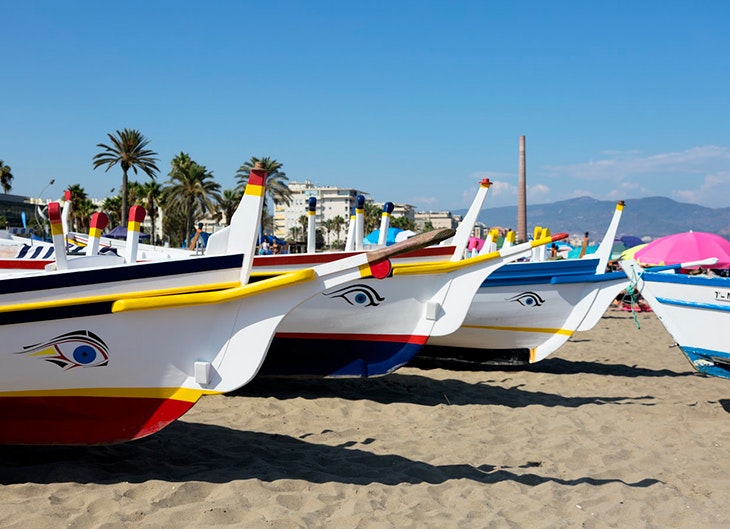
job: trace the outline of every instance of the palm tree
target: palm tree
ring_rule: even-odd
[[[340,238],[340,233],[345,225],[345,219],[340,215],[336,215],[332,220],[332,228],[336,234],[336,242],[339,246]]]
[[[282,170],[283,165],[277,161],[268,157],[259,158],[253,157],[248,161],[244,162],[239,168],[236,174],[238,185],[236,190],[243,193],[248,182],[251,169],[255,167],[257,163],[261,163],[263,168],[267,171],[267,177],[265,186],[264,205],[262,213],[262,220],[261,225],[263,231],[264,221],[268,205],[266,199],[267,194],[272,199],[274,203],[283,202],[288,206],[291,202],[291,192],[287,184],[288,178]]]
[[[117,196],[106,197],[102,203],[102,210],[108,215],[110,226],[115,226],[120,225],[121,219],[121,198],[118,194]]]
[[[78,204],[75,217],[79,231],[88,232],[90,225],[90,221],[92,214],[96,212],[98,208],[89,198],[85,198]]]
[[[140,197],[146,210],[150,217],[152,227],[150,235],[150,243],[155,245],[156,237],[156,222],[158,206],[162,195],[162,186],[156,181],[152,180],[142,185],[140,191]]]
[[[364,231],[365,235],[369,234],[374,230],[379,228],[381,217],[382,219],[382,210],[376,206],[371,202],[366,202],[364,205]]]
[[[226,225],[230,225],[231,219],[237,208],[242,198],[240,192],[235,190],[227,189],[222,192],[221,200],[218,205],[218,211],[224,215],[226,220]]]
[[[330,243],[330,235],[333,230],[333,219],[327,219],[322,222],[322,228],[324,231],[326,235],[326,242],[329,247]]]
[[[116,135],[108,134],[110,144],[97,143],[97,147],[101,147],[105,150],[93,157],[93,169],[106,165],[106,171],[116,164],[120,164],[123,174],[121,192],[122,200],[121,224],[126,226],[128,210],[128,172],[131,168],[136,175],[139,169],[154,179],[156,174],[159,170],[156,165],[157,159],[157,153],[146,148],[149,142],[139,131],[126,128],[122,131],[116,130]]]
[[[79,184],[68,185],[67,189],[71,195],[71,208],[69,216],[69,223],[73,230],[74,231],[79,231],[83,229],[83,218],[85,206],[84,203],[89,199],[83,187]]]
[[[163,200],[166,210],[173,209],[183,212],[185,220],[185,238],[189,237],[193,227],[194,218],[203,216],[210,212],[214,211],[216,203],[220,202],[220,184],[213,180],[213,174],[205,167],[191,160],[187,153],[181,153],[172,160],[172,170],[169,175],[168,185],[163,189]]]
[[[0,159],[0,184],[3,189],[3,191],[6,195],[12,188],[12,182],[14,178],[12,172],[11,167],[7,165]]]
[[[409,219],[405,216],[396,216],[391,219],[390,226],[394,228],[398,228],[403,230],[407,230],[416,231],[416,225],[414,220]]]
[[[298,218],[298,222],[302,229],[302,240],[306,240],[308,236],[308,216],[306,215],[302,215]]]

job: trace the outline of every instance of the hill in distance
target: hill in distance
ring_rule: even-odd
[[[693,204],[678,202],[665,197],[649,197],[626,200],[617,236],[626,235],[655,238],[671,234],[689,231],[701,231],[719,234],[727,238],[730,236],[730,208],[710,208]],[[607,229],[615,209],[616,202],[598,200],[588,197],[581,197],[547,204],[527,204],[527,230],[529,235],[535,226],[547,227],[553,232],[568,232],[571,236],[588,232],[591,240],[600,240]],[[478,220],[489,227],[496,226],[517,229],[517,206],[490,208],[488,196]],[[464,209],[451,212],[456,215],[464,215],[468,211]]]

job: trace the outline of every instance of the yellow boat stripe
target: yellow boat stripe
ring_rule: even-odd
[[[298,283],[316,279],[316,274],[313,269],[305,269],[230,289],[207,292],[187,293],[166,296],[159,296],[140,298],[120,299],[112,304],[112,313],[128,311],[177,308],[181,307],[212,304],[228,302],[264,292],[289,286]]]
[[[116,294],[111,294],[38,302],[24,303],[8,305],[0,305],[0,313],[41,309],[66,307],[76,305],[107,302],[125,299],[132,299],[140,297],[167,296],[193,292],[228,289],[240,286],[240,282],[228,282],[224,283],[190,286]]]
[[[0,392],[0,398],[17,397],[107,397],[171,399],[196,403],[202,395],[208,395],[221,394],[217,391],[183,388],[139,388],[133,387],[131,388],[77,388],[61,389],[39,390],[5,391]]]
[[[521,327],[507,326],[498,326],[476,325],[462,325],[462,328],[476,329],[509,331],[518,332],[528,332],[552,334],[557,334],[571,336],[575,331],[566,329],[556,328]]]

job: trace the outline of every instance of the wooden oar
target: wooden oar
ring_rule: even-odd
[[[450,229],[439,229],[415,235],[393,245],[378,249],[366,252],[368,259],[367,259],[373,276],[380,279],[386,277],[390,274],[391,268],[390,258],[401,254],[436,244],[442,241],[454,236],[456,230]]]

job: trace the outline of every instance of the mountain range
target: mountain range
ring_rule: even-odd
[[[626,200],[617,236],[628,235],[651,239],[675,233],[690,231],[701,231],[719,234],[726,237],[730,236],[730,208],[710,208],[694,204],[680,202],[664,197],[648,197]],[[616,202],[598,200],[588,197],[581,197],[547,204],[527,204],[527,230],[529,235],[535,226],[547,227],[553,232],[568,232],[571,236],[588,232],[591,240],[600,239],[607,228],[615,209]],[[517,206],[489,208],[489,197],[487,197],[484,208],[477,219],[488,227],[504,227],[517,230]],[[451,211],[453,215],[465,215],[467,209]]]

